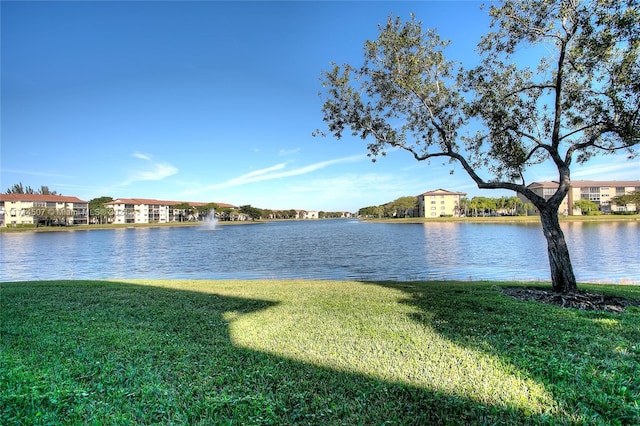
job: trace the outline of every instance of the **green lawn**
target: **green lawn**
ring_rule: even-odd
[[[431,282],[239,281],[56,281],[1,284],[0,424],[309,424],[313,425],[452,424],[636,424],[640,423],[640,309],[631,307],[621,314],[579,311],[512,299],[501,294],[501,286],[514,283]],[[583,286],[583,288],[640,299],[640,286]]]

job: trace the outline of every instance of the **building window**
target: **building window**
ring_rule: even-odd
[[[592,201],[598,202],[600,199],[600,188],[598,187],[584,187],[586,188],[581,188],[581,199],[586,199]]]

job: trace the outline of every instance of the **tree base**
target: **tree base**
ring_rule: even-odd
[[[613,296],[581,291],[571,294],[564,294],[537,288],[508,287],[503,289],[504,294],[523,301],[535,301],[558,306],[565,308],[572,308],[582,310],[604,311],[609,312],[621,313],[629,306],[636,306],[640,307],[640,300],[629,299],[622,297]]]

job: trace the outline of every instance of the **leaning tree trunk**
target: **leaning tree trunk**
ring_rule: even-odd
[[[552,207],[548,207],[540,210],[541,220],[544,235],[547,241],[548,253],[553,291],[565,294],[575,293],[577,290],[577,285],[567,245],[559,222],[557,209]]]

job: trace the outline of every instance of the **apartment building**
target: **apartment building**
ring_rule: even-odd
[[[119,198],[105,204],[105,207],[113,210],[112,219],[112,223],[119,224],[165,223],[186,220],[198,220],[198,212],[188,212],[184,209],[178,206],[187,204],[191,207],[203,207],[210,203],[175,201],[140,198]],[[236,208],[232,205],[223,203],[216,203],[218,206],[228,208]]]
[[[443,189],[438,189],[426,192],[417,196],[418,208],[417,207],[418,217],[460,216],[460,204],[461,198],[466,196],[466,193],[454,192]]]
[[[66,225],[89,224],[89,211],[88,202],[72,196],[33,194],[0,194],[0,226],[4,227],[11,226]]]
[[[640,180],[626,181],[604,181],[582,180],[573,180],[571,184],[568,194],[562,202],[557,212],[562,215],[582,215],[581,210],[574,205],[575,201],[586,199],[594,202],[598,204],[601,212],[606,214],[614,212],[633,211],[637,211],[638,207],[634,204],[622,205],[617,205],[611,201],[614,197],[631,193],[635,191],[640,191]],[[548,199],[554,194],[558,186],[558,182],[534,182],[527,186],[538,195]],[[529,214],[540,214],[535,207],[531,207],[528,211]],[[531,203],[528,199],[519,193],[518,196],[524,203]]]

